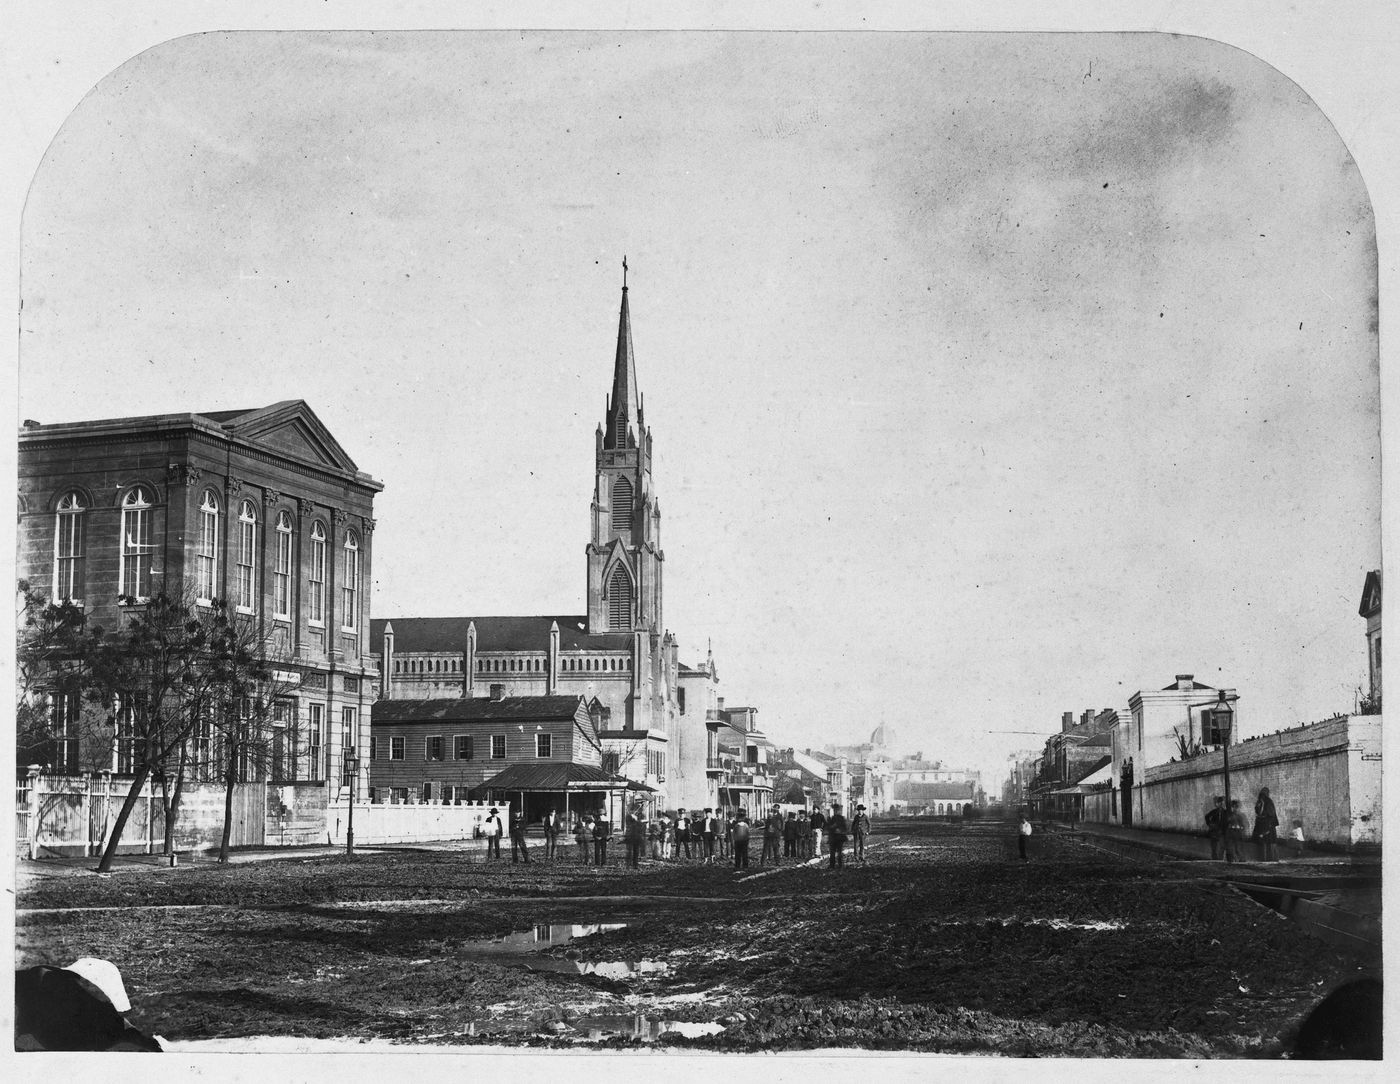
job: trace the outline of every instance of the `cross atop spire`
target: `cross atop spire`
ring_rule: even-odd
[[[623,449],[635,445],[644,435],[640,414],[640,404],[634,360],[626,279],[627,264],[624,256],[624,281],[620,312],[613,387],[607,406],[604,447],[610,449]]]

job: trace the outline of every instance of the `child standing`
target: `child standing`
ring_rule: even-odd
[[[1303,857],[1305,840],[1302,821],[1295,818],[1292,823],[1291,841],[1295,859]]]

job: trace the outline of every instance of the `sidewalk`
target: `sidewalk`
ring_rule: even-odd
[[[1228,866],[1248,868],[1252,871],[1286,872],[1291,875],[1325,872],[1333,873],[1344,870],[1363,876],[1380,876],[1380,855],[1360,855],[1329,852],[1307,851],[1299,858],[1285,842],[1278,844],[1279,861],[1272,863],[1259,861],[1257,845],[1251,840],[1245,841],[1242,856],[1236,862],[1227,864],[1221,859],[1212,860],[1210,842],[1207,836],[1130,827],[1098,822],[1081,822],[1071,825],[1057,822],[1059,830],[1095,837],[1102,843],[1117,843],[1172,858],[1212,863],[1222,869]]]

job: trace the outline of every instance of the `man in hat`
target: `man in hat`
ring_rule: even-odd
[[[826,825],[830,846],[830,854],[829,865],[831,869],[844,868],[844,848],[847,836],[847,823],[842,811],[841,803],[833,803],[831,816]]]
[[[1223,795],[1215,795],[1213,802],[1213,806],[1205,815],[1204,819],[1210,844],[1212,860],[1219,860],[1225,835],[1226,825],[1226,819],[1225,801]]]
[[[525,837],[526,827],[523,812],[517,810],[511,814],[511,824],[510,833],[512,845],[512,864],[517,863],[522,858],[527,865],[530,861]]]
[[[735,822],[733,833],[734,865],[736,869],[747,869],[749,865],[748,858],[748,850],[751,831],[746,811],[741,808],[738,812]]]
[[[556,857],[557,841],[560,830],[559,818],[555,810],[551,808],[544,813],[543,826],[547,858],[552,859]]]
[[[809,822],[811,831],[812,851],[812,857],[820,857],[822,853],[822,838],[826,823],[826,819],[821,810],[820,806],[814,806]]]
[[[719,821],[712,808],[707,807],[704,811],[702,826],[702,837],[704,848],[705,864],[713,864],[715,860],[716,841],[719,834]]]
[[[500,842],[503,832],[503,825],[497,809],[493,806],[489,811],[483,828],[487,844],[487,857],[499,860],[501,856],[500,851]]]
[[[63,969],[39,965],[15,971],[15,1050],[20,1051],[132,1051],[161,1052],[160,1043],[135,1028],[124,1016],[131,1008],[118,968],[108,961],[84,956]]]
[[[866,813],[866,807],[862,804],[857,804],[856,813],[852,821],[851,827],[854,844],[854,857],[859,861],[864,861],[866,839],[870,831],[870,820]]]
[[[676,857],[680,858],[683,850],[685,860],[691,858],[691,830],[690,823],[685,807],[680,807],[678,813],[675,829],[675,837]]]

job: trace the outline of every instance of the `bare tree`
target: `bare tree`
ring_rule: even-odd
[[[161,781],[169,847],[187,760],[187,743],[199,722],[213,707],[230,702],[230,690],[268,679],[266,657],[252,649],[221,602],[197,605],[161,594],[147,601],[123,600],[131,609],[121,631],[93,638],[89,698],[112,709],[119,768],[131,772],[132,782],[98,866],[99,871],[109,871],[140,790],[153,773]]]
[[[24,579],[17,583],[16,699],[16,740],[17,764],[35,763],[74,770],[73,757],[56,750],[57,741],[78,742],[79,713],[68,708],[67,696],[79,703],[85,681],[92,634],[88,631],[84,610],[68,601],[54,603]],[[55,726],[57,711],[69,712],[62,728]]]

